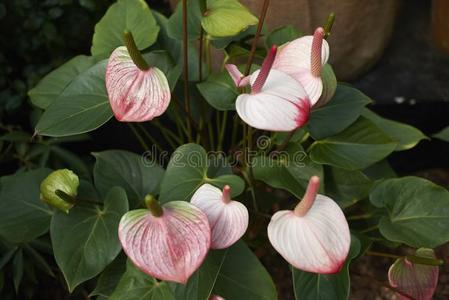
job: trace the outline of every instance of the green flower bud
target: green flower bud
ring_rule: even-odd
[[[79,185],[79,178],[75,173],[68,169],[60,169],[53,172],[46,177],[42,182],[40,186],[40,196],[41,200],[52,206],[53,206],[67,213],[69,212],[69,209],[73,207],[75,198],[77,194],[77,190]]]

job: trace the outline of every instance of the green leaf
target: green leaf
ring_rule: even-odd
[[[329,165],[339,168],[351,170],[363,169],[384,158],[394,151],[397,144],[390,139],[387,135],[372,123],[361,116],[357,121],[344,131],[334,136],[314,142],[310,149],[310,153],[311,159],[317,163]]]
[[[55,214],[52,220],[50,231],[54,253],[56,261],[66,280],[70,293],[81,283],[98,275],[117,256],[121,249],[117,234],[118,226],[121,216],[128,211],[128,203],[125,191],[118,187],[111,189],[105,198],[103,208],[97,205],[87,204],[79,204],[72,208],[69,214],[59,213]],[[80,194],[80,199],[84,196]]]
[[[350,291],[350,286],[349,265],[354,258],[358,255],[361,245],[358,239],[353,235],[351,235],[351,245],[348,257],[342,269],[338,273],[326,275],[301,271],[292,267],[293,283],[295,295],[295,299],[337,299],[339,300],[348,299]]]
[[[348,207],[369,196],[370,191],[373,183],[369,178],[360,171],[351,171],[335,168],[329,168],[329,172],[326,172],[326,189],[327,195],[333,199],[343,208]]]
[[[159,191],[160,183],[164,174],[164,170],[156,163],[154,163],[145,156],[141,156],[127,151],[119,150],[109,150],[107,151],[93,153],[96,159],[93,172],[94,176],[95,184],[98,190],[105,195],[113,186],[121,186],[126,192],[130,203],[130,207],[135,207],[142,203],[147,194],[157,195]]]
[[[49,105],[53,103],[71,82],[84,72],[94,65],[97,60],[93,57],[80,55],[73,58],[58,68],[47,75],[32,89],[28,93],[32,103],[36,106],[43,109],[47,109]]]
[[[202,15],[201,11],[200,0],[187,0],[187,18],[188,40],[197,40],[200,36],[201,26],[200,28]],[[179,1],[175,11],[168,20],[167,26],[167,30],[168,36],[174,39],[179,40],[183,40],[182,11],[182,1]]]
[[[102,59],[108,57],[114,49],[124,44],[123,39],[124,30],[132,33],[137,46],[141,50],[149,47],[156,41],[159,30],[159,27],[150,9],[144,0],[119,0],[110,6],[106,13],[95,27],[95,32],[93,38],[91,51],[92,55]]]
[[[24,271],[24,266],[23,253],[22,249],[19,249],[16,253],[14,257],[12,262],[13,272],[13,282],[16,293],[18,293],[20,284],[22,280]]]
[[[158,68],[166,75],[171,91],[175,88],[177,82],[181,74],[181,65],[176,65],[172,59],[168,51],[160,50],[156,50],[144,55],[143,56],[150,66],[154,66]]]
[[[398,143],[395,151],[401,151],[410,149],[414,147],[422,140],[429,138],[416,128],[406,124],[383,118],[366,108],[363,111],[362,115],[372,122],[378,127],[382,130],[394,141]]]
[[[54,103],[48,107],[36,126],[36,132],[41,135],[57,137],[63,136],[74,135],[91,131],[99,127],[108,121],[112,116],[112,111],[109,102],[104,82],[106,62],[106,60],[95,65],[86,71],[80,76],[69,84],[64,91]]]
[[[443,129],[439,132],[433,135],[433,137],[444,141],[449,142],[449,126]]]
[[[243,192],[245,185],[242,179],[235,175],[224,175],[214,178],[210,178],[206,175],[208,174],[209,162],[206,151],[200,145],[194,144],[185,144],[176,149],[171,158],[161,185],[161,189],[159,201],[163,203],[171,201],[189,201],[194,192],[204,183],[210,183],[219,187],[222,187],[226,184],[230,185],[233,197],[237,196]]]
[[[275,29],[271,32],[268,35],[265,40],[265,44],[268,49],[272,47],[274,45],[280,46],[286,43],[302,36],[302,32],[301,34],[294,26],[288,25],[287,26],[283,26]]]
[[[128,260],[125,274],[121,278],[115,290],[109,298],[109,300],[134,300],[138,299],[153,300],[175,300],[169,287],[166,282],[159,282],[155,279],[139,270]]]
[[[379,229],[381,234],[387,239],[391,241],[400,242],[416,248],[425,247],[430,248],[434,248],[449,241],[449,192],[445,189],[425,179],[417,177],[404,177],[397,179],[389,179],[384,181],[377,185],[370,195],[370,200],[375,207],[385,208],[386,215],[381,217],[379,221]]]
[[[0,181],[1,188],[0,193],[0,237],[1,237],[13,243],[23,243],[31,241],[47,232],[50,224],[51,217],[53,212],[45,203],[40,200],[40,187],[41,181],[45,179],[52,170],[46,169],[38,169],[33,171],[2,177]]]
[[[207,0],[207,10],[204,17],[202,18],[201,25],[208,34],[214,37],[227,37],[236,35],[249,27],[258,23],[258,19],[250,13],[248,9],[241,4],[236,0],[229,0],[225,1],[219,0]]]
[[[365,106],[371,102],[369,98],[358,90],[348,86],[342,85],[338,85],[334,95],[330,101],[325,105],[313,110],[310,119],[308,123],[308,127],[313,138],[319,140],[336,134],[342,131],[357,120]]]
[[[311,161],[301,146],[296,144],[290,144],[285,151],[272,153],[270,158],[264,155],[253,158],[253,174],[255,179],[260,180],[275,188],[285,189],[299,198],[303,196],[310,177],[316,175],[323,179],[323,170],[321,166]]]
[[[173,284],[172,288],[177,300],[207,300],[213,294],[221,296],[225,299],[242,300],[253,300],[265,299],[263,300],[277,299],[276,289],[270,276],[253,252],[248,248],[244,242],[240,241],[230,247],[222,250],[211,250],[201,268],[195,273],[191,277],[186,285]]]
[[[107,298],[112,294],[121,278],[125,272],[126,268],[126,264],[127,260],[125,255],[118,255],[112,263],[108,265],[98,278],[96,288],[90,293],[89,297],[96,296],[102,296]]]
[[[198,89],[202,95],[211,106],[220,111],[235,110],[235,102],[237,97],[239,93],[227,71],[223,71],[216,74],[212,74],[208,77],[206,81],[197,84]]]

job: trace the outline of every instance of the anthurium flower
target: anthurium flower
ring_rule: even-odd
[[[138,50],[130,33],[125,33],[125,40],[127,47],[122,46],[115,49],[111,55],[107,64],[105,81],[110,103],[114,114],[117,120],[125,122],[141,122],[151,120],[155,117],[159,116],[165,112],[169,104],[171,97],[169,85],[164,73],[156,67],[150,67],[146,62]]]
[[[209,298],[209,300],[225,300],[224,298],[218,295],[211,295]]]
[[[197,270],[202,263],[210,247],[211,233],[207,217],[200,209],[185,201],[173,201],[160,206],[153,197],[147,196],[145,200],[149,209],[140,209],[131,211],[125,214],[121,219],[118,232],[120,241],[126,254],[137,267],[144,272],[156,278],[185,284],[190,276]]]
[[[273,69],[281,71],[290,75],[303,85],[310,99],[312,106],[315,106],[323,93],[322,66],[327,63],[329,56],[329,46],[326,40],[324,40],[325,33],[323,28],[319,27],[315,31],[313,36],[304,36],[288,43],[282,46],[279,51],[273,64]],[[326,94],[330,94],[328,91]]]
[[[191,203],[193,204],[203,211],[207,216],[211,227],[212,235],[211,248],[216,249],[221,249],[229,247],[241,238],[246,231],[248,226],[249,216],[247,208],[242,203],[232,200],[230,196],[231,190],[227,184],[223,189],[223,191],[209,184],[204,184],[194,194],[191,199]]]
[[[291,131],[302,126],[307,122],[310,112],[310,101],[302,85],[293,78],[283,72],[271,68],[278,48],[274,46],[269,52],[262,65],[261,69],[253,73],[249,78],[242,75],[234,65],[226,65],[227,70],[237,86],[241,87],[249,83],[251,86],[251,94],[240,94],[236,101],[236,109],[238,114],[243,121],[255,128],[264,130],[277,131]]]
[[[57,208],[67,213],[74,206],[73,201],[77,195],[77,191],[79,186],[79,178],[75,173],[68,169],[59,169],[49,174],[42,182],[40,186],[40,199],[45,202],[52,206]],[[66,200],[73,200],[71,202]]]
[[[389,268],[388,275],[390,285],[406,295],[418,300],[431,300],[437,285],[439,273],[439,267],[437,266],[420,264],[412,262],[406,257],[404,257],[396,260],[394,264]],[[434,259],[435,255],[432,249],[421,248],[416,251],[416,257],[420,257]],[[399,298],[404,300],[410,298],[398,293]]]
[[[285,210],[277,212],[273,215],[268,227],[268,236],[271,243],[276,250],[291,264],[295,267],[304,271],[325,274],[330,274],[338,272],[343,265],[348,254],[350,246],[350,234],[348,224],[342,211],[339,207],[331,198],[317,193],[319,188],[319,177],[313,176],[310,181],[303,199],[293,210]]]

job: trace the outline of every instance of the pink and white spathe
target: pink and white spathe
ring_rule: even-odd
[[[323,92],[323,82],[321,76],[321,70],[323,65],[327,63],[329,56],[329,46],[326,40],[324,40],[325,33],[323,28],[320,27],[315,30],[314,36],[304,36],[288,43],[281,47],[273,64],[273,69],[278,70],[290,75],[302,84],[308,95],[313,106],[318,102]]]
[[[269,52],[262,65],[261,69],[255,72],[248,77],[243,76],[235,65],[227,65],[226,67],[235,84],[239,87],[251,84],[251,94],[240,94],[236,101],[236,109],[239,116],[244,122],[257,129],[273,131],[291,131],[304,125],[308,120],[310,112],[310,101],[302,85],[293,78],[283,72],[271,68],[278,48],[274,46]]]
[[[204,184],[198,189],[192,197],[191,202],[207,215],[211,228],[212,234],[211,249],[223,249],[232,245],[240,239],[247,230],[249,219],[248,209],[241,203],[237,201],[231,200],[230,193],[230,187],[226,185],[222,192],[220,189],[209,184]]]
[[[437,286],[439,273],[439,267],[437,266],[426,265],[414,263],[410,261],[405,257],[396,260],[394,264],[389,268],[388,275],[390,285],[399,291],[417,300],[431,300]],[[416,251],[416,256],[426,258],[435,259],[435,255],[432,249],[421,248]],[[398,293],[399,298],[405,300],[410,298]]]
[[[279,211],[274,214],[268,226],[268,236],[270,241],[273,246],[290,264],[299,269],[309,272],[324,274],[330,274],[338,272],[344,264],[349,251],[351,241],[348,224],[342,211],[336,203],[328,197],[323,195],[317,194],[319,187],[319,177],[313,176],[310,181],[303,199],[295,208],[294,211],[288,210]]]
[[[140,209],[131,211],[125,214],[121,219],[118,232],[120,241],[125,252],[132,262],[142,271],[156,278],[185,284],[189,278],[201,265],[210,247],[211,235],[209,223],[206,215],[193,205],[184,201],[167,202],[163,207],[157,205],[158,209],[154,210]]]
[[[105,81],[110,103],[114,114],[118,121],[127,122],[141,122],[148,121],[163,114],[166,110],[169,104],[171,97],[169,85],[164,73],[156,67],[140,68],[134,63],[126,47],[122,46],[114,50],[109,59],[106,69],[106,76]]]

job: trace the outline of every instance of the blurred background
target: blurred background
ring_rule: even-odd
[[[323,24],[329,12],[335,11],[336,19],[329,42],[331,47],[331,60],[339,80],[353,84],[374,100],[373,110],[383,116],[413,125],[429,136],[449,125],[449,0],[377,0],[277,0],[272,2],[267,24],[269,30],[283,25],[293,25],[303,33],[310,34],[314,28]],[[0,136],[12,130],[20,129],[32,133],[35,121],[41,113],[30,105],[27,93],[42,77],[75,55],[89,53],[94,27],[113,0],[0,0]],[[434,139],[430,141],[423,141],[412,150],[394,153],[389,160],[395,171],[402,175],[411,174],[426,177],[439,184],[449,187],[449,143]],[[95,142],[89,141],[78,143],[70,150],[80,155],[89,156],[90,151],[99,151],[108,148],[125,148],[138,151],[139,147],[129,132],[112,122],[93,133]],[[353,281],[354,298],[374,299],[372,290],[379,286],[359,278]],[[20,157],[8,157],[0,141],[0,175],[14,173],[20,163]],[[449,299],[449,272],[447,267],[442,273],[436,299]],[[168,15],[176,1],[146,0],[151,8]],[[257,16],[262,4],[260,0],[242,0]],[[443,259],[449,260],[448,247],[439,251]],[[390,299],[387,289],[377,297]],[[363,268],[364,261],[354,268]],[[370,264],[383,263],[379,260]]]

